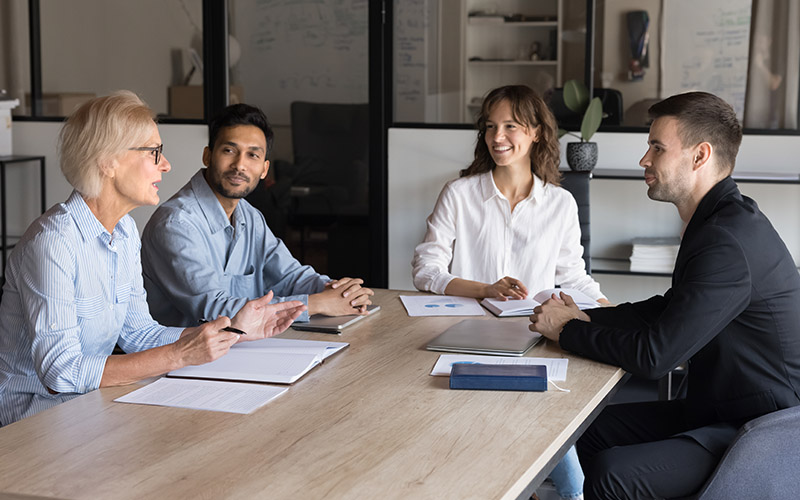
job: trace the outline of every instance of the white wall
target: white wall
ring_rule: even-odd
[[[389,288],[413,289],[410,273],[414,247],[421,241],[425,230],[425,220],[432,210],[439,192],[446,181],[458,177],[458,171],[471,162],[476,134],[470,130],[421,129],[393,128],[389,130],[389,162],[388,167],[389,191]],[[636,236],[674,236],[679,234],[682,224],[673,205],[653,202],[647,198],[644,183],[639,181],[617,181],[594,179],[592,183],[591,197],[592,215],[592,257],[626,258],[630,255],[630,239]],[[742,191],[756,200],[785,240],[796,261],[800,263],[800,185],[766,185],[739,183]],[[740,172],[800,172],[795,153],[800,147],[800,136],[746,135],[735,168]],[[599,145],[599,168],[621,168],[639,170],[638,161],[646,150],[647,133],[597,133],[595,139]],[[613,302],[629,300],[662,291],[670,284],[668,279],[609,276],[597,274],[597,278]],[[562,142],[562,162],[565,166],[563,151],[567,137]]]
[[[202,27],[202,3],[197,0],[70,0],[69,2],[49,1],[41,4],[42,84],[43,92],[89,92],[100,96],[119,89],[129,89],[142,96],[157,113],[167,113],[167,88],[191,69],[186,52],[196,34],[195,26]],[[172,57],[172,50],[181,50],[183,67],[174,72]],[[191,84],[202,83],[202,75],[194,75]]]
[[[166,200],[188,181],[191,176],[202,166],[201,158],[203,148],[207,142],[207,127],[203,125],[170,125],[160,124],[159,130],[164,146],[164,153],[172,166],[171,171],[164,175],[159,192],[162,203]],[[14,154],[46,156],[46,191],[48,207],[66,200],[73,190],[61,174],[56,150],[57,136],[62,124],[57,122],[22,122],[14,121],[12,130]],[[8,219],[9,234],[18,235],[40,214],[38,163],[9,165],[7,169]],[[141,207],[131,211],[140,232],[156,207]]]

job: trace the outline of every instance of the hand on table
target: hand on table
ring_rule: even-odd
[[[551,298],[546,301],[541,305],[534,308],[534,313],[530,317],[531,325],[529,325],[529,330],[539,333],[551,340],[558,342],[560,338],[560,334],[565,324],[572,319],[579,319],[583,321],[590,321],[590,317],[578,308],[573,299],[568,295],[562,292],[559,295],[553,294]]]
[[[324,291],[309,296],[309,314],[321,314],[329,316],[338,316],[358,314],[366,314],[368,305],[372,304],[370,297],[374,294],[373,290],[361,286],[364,281],[358,278],[342,278],[326,283]]]
[[[507,276],[490,285],[486,285],[485,292],[485,297],[503,300],[512,299],[523,299],[527,297],[528,291],[524,284],[520,280]]]

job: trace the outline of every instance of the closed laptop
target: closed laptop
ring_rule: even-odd
[[[511,356],[521,356],[543,338],[539,333],[531,332],[527,327],[527,321],[498,321],[469,319],[457,323],[432,340],[427,346],[427,350],[457,352],[475,354],[491,354]]]

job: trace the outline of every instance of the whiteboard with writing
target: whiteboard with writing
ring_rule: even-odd
[[[427,42],[427,31],[430,27],[429,8],[427,0],[404,0],[395,3],[394,42],[394,87],[395,91],[394,114],[396,121],[419,122],[425,121],[426,99],[426,82],[429,70],[426,58]]]
[[[747,80],[752,0],[664,0],[662,97],[693,90],[700,90],[712,93],[722,98],[733,106],[740,120],[743,116]]]
[[[261,107],[273,124],[290,124],[290,102],[298,100],[333,103],[362,103],[368,101],[368,0],[236,0],[232,5],[232,32],[241,45],[241,57],[234,70],[233,82],[244,86],[245,102]]]

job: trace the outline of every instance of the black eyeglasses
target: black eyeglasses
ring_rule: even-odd
[[[155,147],[141,147],[129,148],[129,150],[138,151],[149,151],[155,153],[154,161],[157,166],[160,161],[163,151],[163,143]]]

